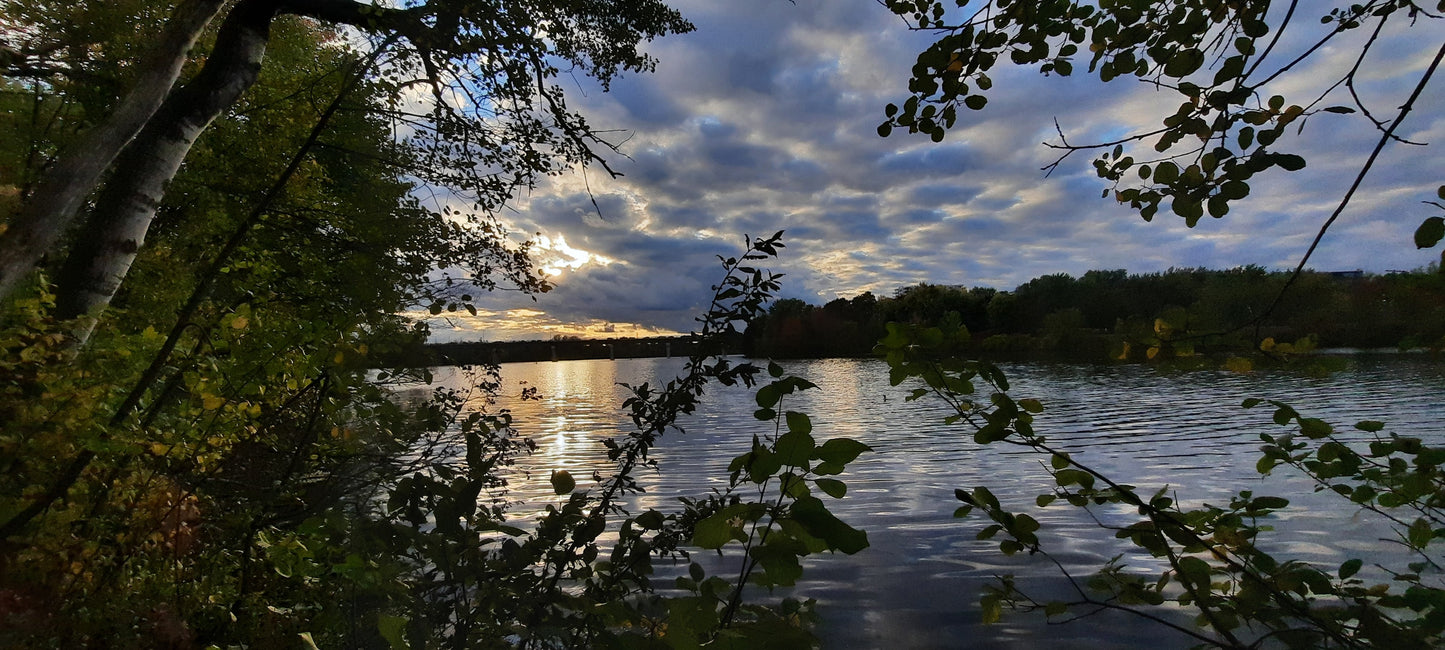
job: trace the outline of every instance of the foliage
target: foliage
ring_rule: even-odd
[[[1305,167],[1306,159],[1285,149],[1292,126],[1301,132],[1311,117],[1360,113],[1382,133],[1380,147],[1396,138],[1393,133],[1436,68],[1425,71],[1413,96],[1402,104],[1392,121],[1375,116],[1355,86],[1357,78],[1366,69],[1376,40],[1387,25],[1428,23],[1440,17],[1413,2],[1377,1],[1335,6],[1319,18],[1326,30],[1308,50],[1294,59],[1275,48],[1286,31],[1305,29],[1295,21],[1299,3],[1288,3],[1282,16],[1270,13],[1275,3],[1184,0],[1150,3],[986,2],[976,6],[932,0],[889,0],[885,4],[917,30],[938,34],[939,38],[919,55],[908,86],[911,96],[901,106],[889,104],[878,133],[886,137],[897,126],[941,141],[959,120],[960,109],[983,110],[994,85],[989,73],[1000,63],[1034,67],[1046,75],[1071,76],[1082,58],[1102,82],[1133,78],[1179,95],[1178,111],[1163,117],[1161,127],[1107,142],[1073,145],[1065,137],[1053,147],[1064,152],[1054,166],[1075,151],[1103,151],[1093,164],[1099,176],[1113,183],[1113,195],[1149,221],[1164,205],[1192,227],[1205,215],[1224,217],[1232,202],[1249,196],[1254,176],[1271,169],[1297,171]],[[1372,31],[1368,41],[1354,52],[1354,64],[1318,96],[1293,103],[1283,95],[1270,93],[1308,60],[1351,31]],[[1352,105],[1329,105],[1329,98],[1343,87]],[[1151,150],[1134,155],[1134,143],[1152,144]]]
[[[850,439],[815,441],[807,415],[780,409],[784,396],[811,386],[774,365],[757,399],[778,413],[758,412],[774,426],[733,463],[728,491],[686,502],[679,512],[628,512],[625,497],[641,490],[632,477],[659,438],[695,407],[708,381],[752,384],[758,369],[697,353],[679,378],[662,386],[635,385],[626,404],[637,430],[606,445],[616,469],[589,491],[565,471],[552,474],[552,485],[566,500],[532,523],[509,517],[503,472],[532,443],[515,435],[509,414],[476,411],[471,395],[444,389],[412,406],[397,403],[384,386],[426,377],[389,371],[371,377],[355,360],[405,332],[370,328],[325,341],[332,322],[253,296],[198,331],[192,353],[172,359],[165,390],[134,417],[110,416],[163,338],[152,330],[128,337],[109,327],[80,352],[71,347],[46,293],[7,311],[1,359],[5,502],[0,512],[7,529],[0,583],[6,646],[287,645],[301,637],[320,646],[616,647],[808,647],[811,604],[786,599],[774,608],[742,600],[744,585],[789,586],[801,576],[800,557],[824,551],[858,552],[867,536],[834,517],[812,489],[840,498],[847,486],[835,476],[867,447]],[[726,334],[758,312],[778,286],[776,276],[754,266],[781,248],[779,236],[756,240],[742,257],[723,259],[727,274],[698,333],[705,341]],[[654,591],[654,558],[685,554],[689,546],[719,551],[738,547],[739,566],[733,575],[707,577],[696,563],[669,593]],[[38,517],[19,520],[16,512],[84,458],[59,497]],[[494,368],[475,375],[475,392],[484,396],[499,389]]]
[[[547,83],[567,60],[603,80],[652,65],[638,42],[690,27],[660,2],[583,4],[511,3],[503,13],[465,3],[431,2],[400,9],[347,2],[276,2],[281,18],[266,18],[268,52],[256,83],[187,149],[185,164],[169,184],[129,278],[85,346],[75,345],[75,322],[58,317],[55,291],[42,274],[4,301],[0,324],[0,644],[8,647],[451,646],[757,645],[764,634],[795,647],[812,644],[803,603],[771,608],[741,602],[743,584],[780,584],[798,555],[859,548],[863,534],[834,519],[800,481],[838,491],[843,483],[806,472],[837,471],[860,450],[830,440],[797,459],[799,435],[763,436],[749,454],[788,453],[778,477],[745,484],[783,496],[750,523],[758,543],[743,545],[736,584],[705,579],[691,596],[658,595],[651,582],[653,555],[683,553],[710,502],[702,498],[676,513],[626,511],[652,444],[694,408],[708,381],[751,384],[758,369],[698,353],[680,378],[661,387],[637,386],[627,405],[638,428],[605,449],[617,469],[593,491],[559,471],[552,484],[569,498],[535,523],[509,518],[504,476],[512,460],[532,447],[512,429],[509,413],[468,410],[499,388],[495,367],[475,373],[470,391],[440,390],[419,403],[399,404],[387,387],[431,379],[427,370],[369,369],[424,340],[427,331],[398,315],[418,308],[437,314],[471,309],[480,290],[546,291],[521,244],[513,243],[493,217],[515,190],[570,164],[600,161],[592,147],[605,146]],[[9,209],[36,202],[35,183],[75,136],[101,121],[143,61],[147,35],[167,20],[172,4],[24,1],[3,9],[4,124],[25,136],[0,145],[0,179]],[[777,289],[777,276],[756,267],[781,247],[780,233],[729,259],[700,337],[734,336]],[[452,190],[469,206],[426,205],[414,195],[419,181]],[[384,37],[370,45],[336,25],[351,25]],[[228,4],[234,18],[264,2]],[[418,79],[436,102],[416,97]]]
[[[1075,599],[1039,602],[1006,575],[981,598],[984,622],[998,621],[1004,606],[1030,611],[1041,610],[1052,621],[1063,621],[1107,609],[1127,612],[1175,629],[1208,647],[1241,648],[1276,642],[1289,647],[1424,647],[1435,644],[1445,630],[1445,585],[1438,580],[1442,559],[1437,539],[1445,538],[1445,477],[1441,471],[1445,451],[1411,438],[1379,435],[1385,424],[1368,420],[1354,426],[1374,437],[1364,441],[1341,436],[1328,424],[1275,401],[1274,423],[1292,429],[1283,436],[1262,435],[1265,446],[1256,469],[1263,474],[1287,465],[1316,481],[1318,491],[1336,492],[1348,505],[1383,516],[1414,560],[1362,572],[1364,558],[1351,558],[1336,567],[1323,568],[1265,551],[1270,518],[1290,506],[1289,499],[1240,490],[1227,505],[1188,507],[1164,485],[1155,492],[1100,473],[1034,431],[1034,417],[1045,409],[1041,400],[1010,397],[1008,379],[992,363],[962,360],[957,354],[968,333],[956,323],[932,328],[892,324],[878,347],[889,363],[892,383],[918,382],[908,400],[932,396],[947,403],[952,412],[943,423],[967,427],[978,445],[1004,444],[1023,448],[1042,458],[1057,487],[1033,500],[1039,509],[1061,502],[1090,512],[1100,527],[1160,561],[1156,567],[1126,567],[1117,557],[1086,579],[1077,578],[1047,550],[1047,532],[1035,516],[1009,508],[987,486],[956,490],[959,518],[978,510],[992,522],[977,533],[979,540],[1002,536],[998,549],[1005,554],[1037,553],[1056,565],[1075,588]],[[1136,511],[1139,517],[1130,523],[1112,523],[1090,510],[1113,505]],[[1169,601],[1196,613],[1193,629],[1156,608]],[[1265,403],[1253,398],[1243,404],[1247,409]]]
[[[1445,48],[1435,53],[1407,99],[1380,100],[1362,95],[1355,82],[1372,67],[1371,55],[1386,28],[1416,29],[1440,19],[1440,8],[1390,1],[1337,5],[1319,18],[1324,30],[1298,57],[1277,48],[1285,34],[1301,31],[1300,10],[1324,11],[1302,3],[1179,1],[1160,2],[958,2],[890,0],[884,3],[916,30],[932,32],[937,39],[917,57],[905,102],[886,106],[880,136],[902,129],[941,141],[967,110],[984,110],[998,64],[1034,67],[1046,75],[1073,76],[1077,60],[1102,82],[1129,78],[1178,95],[1178,109],[1160,117],[1160,126],[1104,142],[1074,144],[1057,124],[1059,158],[1044,169],[1051,171],[1079,150],[1098,152],[1093,168],[1110,186],[1103,191],[1150,221],[1164,207],[1193,227],[1206,215],[1224,217],[1266,170],[1300,171],[1308,162],[1287,148],[1311,121],[1358,113],[1379,135],[1376,145],[1292,274],[1270,278],[1258,269],[1218,275],[1210,286],[1186,282],[1143,314],[1115,316],[1114,333],[1123,335],[1118,358],[1191,357],[1231,332],[1250,336],[1226,367],[1247,371],[1255,358],[1281,358],[1308,351],[1318,340],[1306,336],[1288,344],[1277,328],[1284,313],[1299,327],[1291,338],[1317,332],[1331,344],[1370,339],[1373,328],[1391,321],[1390,278],[1367,279],[1334,296],[1321,276],[1302,273],[1316,245],[1343,212],[1384,147],[1407,142],[1395,134],[1445,57]],[[1116,558],[1087,580],[1078,580],[1045,549],[1046,534],[1036,518],[1010,509],[986,487],[958,491],[960,517],[979,510],[994,522],[978,533],[981,539],[1003,535],[1000,551],[1041,553],[1066,574],[1078,594],[1073,602],[1037,602],[1007,577],[982,598],[985,621],[997,620],[1004,605],[1043,612],[1054,621],[1111,609],[1137,614],[1216,647],[1424,647],[1438,644],[1445,621],[1445,586],[1438,582],[1441,512],[1440,449],[1398,436],[1382,436],[1379,421],[1355,425],[1372,439],[1345,439],[1329,425],[1275,401],[1274,421],[1292,433],[1266,436],[1258,472],[1289,465],[1355,507],[1383,516],[1415,561],[1365,572],[1361,557],[1327,568],[1271,555],[1262,544],[1271,516],[1289,506],[1289,499],[1240,491],[1224,506],[1185,507],[1164,487],[1151,494],[1119,477],[1106,477],[1035,434],[1032,423],[1043,402],[1009,397],[1007,380],[991,364],[960,361],[958,323],[890,326],[879,348],[891,365],[894,382],[922,381],[912,398],[935,395],[953,408],[947,423],[967,425],[977,443],[1015,445],[1042,456],[1057,487],[1035,499],[1039,508],[1061,501],[1075,507],[1122,506],[1139,514],[1131,524],[1101,526],[1158,560],[1153,567],[1124,567]],[[1072,278],[1039,278],[989,310],[990,316],[1040,323],[1047,317],[1055,336],[1064,337],[1084,326],[1109,327],[1108,295],[1090,294],[1128,279],[1101,275],[1079,281],[1078,302],[1044,297],[1051,308],[1029,314],[1023,295],[1063,295]],[[1323,91],[1303,100],[1278,94],[1311,61],[1358,29],[1368,33],[1336,77],[1308,87]],[[1415,245],[1427,249],[1441,240],[1440,217],[1430,217],[1416,230]],[[1169,601],[1196,614],[1197,628],[1181,624],[1156,607]],[[1376,116],[1369,103],[1391,101],[1393,115]],[[1394,287],[1431,283],[1432,274],[1417,274]],[[1399,344],[1418,344],[1421,339],[1407,335]],[[1438,293],[1422,305],[1439,305]]]
[[[808,605],[786,600],[776,609],[741,602],[744,584],[789,585],[802,573],[797,557],[826,550],[856,551],[867,545],[865,536],[833,517],[803,483],[808,474],[835,474],[867,447],[844,438],[817,444],[810,435],[807,416],[797,412],[765,415],[787,423],[789,432],[755,439],[752,450],[733,462],[732,486],[728,492],[685,502],[681,513],[628,512],[623,498],[640,490],[632,472],[651,463],[647,452],[681,415],[692,412],[707,382],[753,384],[757,368],[699,354],[689,359],[683,375],[661,387],[631,386],[632,396],[625,403],[636,430],[605,444],[615,469],[592,490],[579,489],[579,480],[564,471],[553,471],[549,481],[566,503],[550,506],[529,533],[506,520],[502,509],[476,508],[478,494],[495,486],[494,464],[511,452],[496,435],[506,429],[506,421],[476,427],[489,419],[474,413],[462,424],[466,450],[452,459],[438,458],[427,468],[399,482],[375,517],[382,525],[385,556],[403,559],[414,598],[399,612],[386,612],[397,641],[412,644],[496,645],[510,638],[524,647],[693,647],[707,642],[720,647],[798,647],[815,644],[804,624]],[[757,240],[744,256],[722,260],[729,275],[718,288],[699,334],[706,339],[724,333],[756,312],[777,286],[775,278],[750,265],[776,253],[776,237]],[[709,576],[694,562],[676,584],[691,595],[667,596],[653,592],[653,556],[683,554],[685,545],[721,550],[736,534],[744,543],[736,582]],[[773,382],[758,389],[758,403],[777,405],[782,396],[809,384],[772,366]],[[814,477],[811,482],[831,495],[841,496],[842,481]],[[737,492],[756,490],[756,501],[743,502]]]

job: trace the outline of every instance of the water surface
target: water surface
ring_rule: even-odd
[[[787,370],[817,383],[820,389],[785,398],[782,408],[811,414],[816,439],[850,436],[874,447],[847,468],[848,495],[829,506],[841,519],[868,532],[871,547],[853,556],[827,555],[808,560],[803,580],[791,595],[817,598],[826,648],[1034,648],[1044,641],[1101,648],[1188,647],[1188,638],[1124,614],[1108,613],[1063,625],[1045,625],[1042,616],[1006,612],[1002,624],[979,626],[978,598],[984,585],[1001,573],[1019,575],[1019,585],[1041,600],[1069,596],[1069,584],[1052,564],[1040,556],[1002,556],[994,542],[974,540],[986,518],[953,519],[955,489],[986,485],[1014,511],[1027,511],[1041,522],[1044,547],[1080,577],[1120,553],[1131,567],[1157,566],[1065,504],[1037,509],[1032,500],[1052,485],[1037,456],[1005,445],[977,446],[966,427],[942,425],[946,410],[940,402],[904,402],[908,389],[888,386],[886,365],[874,360],[820,360],[786,363]],[[1238,490],[1284,496],[1304,507],[1279,518],[1266,544],[1270,551],[1334,567],[1348,558],[1381,559],[1394,553],[1381,523],[1329,494],[1314,494],[1310,482],[1284,468],[1264,479],[1253,471],[1262,433],[1281,434],[1267,408],[1239,409],[1245,397],[1275,398],[1345,430],[1357,420],[1383,420],[1391,431],[1445,443],[1438,426],[1445,370],[1425,359],[1356,357],[1345,371],[1321,378],[1289,373],[1163,372],[1145,366],[1004,365],[1015,398],[1035,397],[1046,405],[1034,428],[1081,461],[1150,493],[1167,486],[1183,504],[1224,503]],[[586,490],[593,472],[609,470],[599,440],[625,432],[630,423],[619,407],[627,393],[616,384],[666,381],[682,367],[679,359],[630,359],[507,364],[501,367],[505,395],[490,409],[511,408],[518,431],[538,443],[538,451],[520,462],[510,496],[528,502],[513,513],[523,521],[555,499],[546,480],[551,469],[567,469]],[[653,454],[660,468],[638,473],[648,492],[632,501],[639,506],[675,510],[676,498],[726,488],[728,461],[749,449],[752,436],[771,430],[750,416],[756,405],[750,390],[713,386],[697,412],[681,421],[685,433],[669,433]],[[1130,523],[1134,512],[1100,507],[1094,514],[1108,524]],[[711,571],[736,566],[736,555],[706,560]],[[515,400],[523,387],[537,388],[540,400]],[[442,370],[438,381],[459,383],[461,375]]]

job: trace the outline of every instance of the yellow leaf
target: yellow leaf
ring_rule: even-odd
[[[246,316],[236,316],[231,323],[231,327],[238,330],[243,329],[248,326],[249,320]]]
[[[1242,373],[1247,373],[1253,371],[1253,365],[1251,360],[1238,357],[1231,357],[1225,361],[1225,368],[1231,372]]]
[[[153,443],[150,448],[151,454],[158,456],[164,456],[169,451],[170,447],[167,445],[160,443]]]
[[[1120,353],[1117,358],[1119,360],[1127,360],[1131,349],[1129,342],[1124,342]]]
[[[335,356],[333,360],[334,364],[339,365],[343,363],[345,359],[345,355],[343,351],[338,351]]]
[[[214,410],[218,409],[225,404],[225,398],[215,395],[205,394],[207,395],[203,395],[203,408],[206,410]]]
[[[1159,353],[1161,349],[1157,346],[1153,346],[1148,349],[1146,354],[1147,358],[1153,360]]]
[[[1271,351],[1275,348],[1276,344],[1274,339],[1271,337],[1263,340],[1260,344],[1260,349],[1267,352]]]

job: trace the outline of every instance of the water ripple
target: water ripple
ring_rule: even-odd
[[[1029,615],[1006,616],[1003,625],[979,626],[977,600],[983,585],[998,574],[1016,573],[1021,587],[1036,594],[1068,596],[1070,586],[1042,557],[1000,555],[994,542],[974,540],[979,521],[952,519],[954,489],[986,484],[1011,508],[1031,512],[1043,525],[1043,542],[1069,570],[1084,574],[1119,553],[1130,567],[1157,568],[1158,561],[1124,546],[1069,507],[1034,508],[1032,496],[1049,490],[1051,482],[1030,453],[1005,446],[980,448],[964,428],[943,426],[944,406],[926,401],[905,403],[906,387],[889,387],[886,366],[871,360],[822,360],[789,364],[789,370],[818,384],[821,389],[786,398],[782,408],[810,413],[816,438],[852,436],[875,448],[848,467],[848,495],[830,507],[843,519],[868,531],[872,547],[856,555],[808,558],[804,580],[794,594],[819,599],[827,648],[1031,648],[1042,641],[1100,648],[1185,647],[1187,639],[1121,615],[1102,615],[1064,626],[1047,626]],[[1275,371],[1241,375],[1219,372],[1164,373],[1142,366],[1007,365],[1015,397],[1038,397],[1047,407],[1034,424],[1038,432],[1107,475],[1124,477],[1145,492],[1167,487],[1188,506],[1225,502],[1240,489],[1287,496],[1304,507],[1277,518],[1281,532],[1267,541],[1267,549],[1330,564],[1351,556],[1369,559],[1391,552],[1381,523],[1344,507],[1333,495],[1317,495],[1306,480],[1283,471],[1263,479],[1253,471],[1262,433],[1281,434],[1266,408],[1238,409],[1245,397],[1277,399],[1332,423],[1352,440],[1368,440],[1348,425],[1366,419],[1387,421],[1388,430],[1441,442],[1439,396],[1445,387],[1445,371],[1419,358],[1356,359],[1346,371],[1321,378]],[[529,502],[512,512],[524,521],[559,499],[545,481],[551,469],[567,469],[586,490],[594,470],[607,473],[600,440],[622,432],[630,424],[619,406],[626,393],[615,384],[665,381],[682,366],[679,360],[641,359],[505,365],[502,372],[507,393],[536,387],[540,400],[501,399],[498,406],[512,409],[518,430],[538,442],[538,451],[517,465],[512,496]],[[748,390],[713,387],[698,412],[681,422],[687,433],[666,435],[653,455],[659,466],[637,476],[647,490],[632,505],[671,509],[679,496],[698,496],[726,486],[727,461],[748,449],[752,436],[772,429],[750,417],[755,405]],[[1127,508],[1099,508],[1094,514],[1107,524],[1130,523],[1135,515]],[[711,571],[736,558],[710,559]],[[443,372],[440,381],[459,381]]]

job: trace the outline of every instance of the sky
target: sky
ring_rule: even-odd
[[[1037,276],[1108,268],[1143,273],[1182,267],[1226,268],[1254,264],[1273,269],[1293,268],[1354,178],[1380,133],[1361,116],[1320,113],[1305,121],[1302,134],[1277,149],[1302,154],[1310,164],[1295,174],[1272,169],[1250,181],[1254,192],[1222,219],[1205,218],[1193,229],[1165,209],[1150,223],[1101,193],[1110,186],[1095,175],[1089,154],[1076,154],[1047,176],[1040,170],[1059,156],[1041,143],[1058,141],[1055,120],[1072,143],[1098,141],[1157,127],[1179,104],[1179,95],[1127,79],[1102,84],[1077,57],[1073,77],[1044,76],[1035,68],[995,67],[989,105],[981,112],[964,111],[942,144],[899,131],[885,140],[875,132],[887,103],[905,100],[909,70],[931,36],[915,32],[875,0],[687,0],[673,3],[698,29],[649,43],[645,49],[659,60],[655,73],[625,75],[606,92],[579,73],[560,77],[570,105],[621,146],[609,160],[621,179],[596,168],[555,178],[516,200],[501,218],[517,236],[535,239],[538,261],[556,287],[535,299],[508,291],[485,297],[478,315],[433,322],[433,341],[549,338],[558,334],[596,338],[688,332],[721,278],[717,256],[739,254],[745,238],[785,231],[783,252],[768,268],[784,275],[782,295],[816,304],[869,291],[881,297],[918,282],[1011,289]],[[1445,152],[1445,86],[1438,82],[1423,95],[1397,135],[1434,146],[1390,146],[1308,265],[1317,270],[1417,269],[1439,259],[1438,251],[1416,251],[1411,235],[1422,220],[1440,211],[1421,202],[1433,198]],[[1384,35],[1361,72],[1359,88],[1367,107],[1388,119],[1414,88],[1440,41],[1442,22],[1426,19],[1414,28]],[[1361,42],[1359,36],[1333,45],[1266,88],[1302,105],[1349,68]],[[1278,51],[1282,62],[1318,38],[1327,3],[1307,3]],[[1320,106],[1349,103],[1338,91]]]

